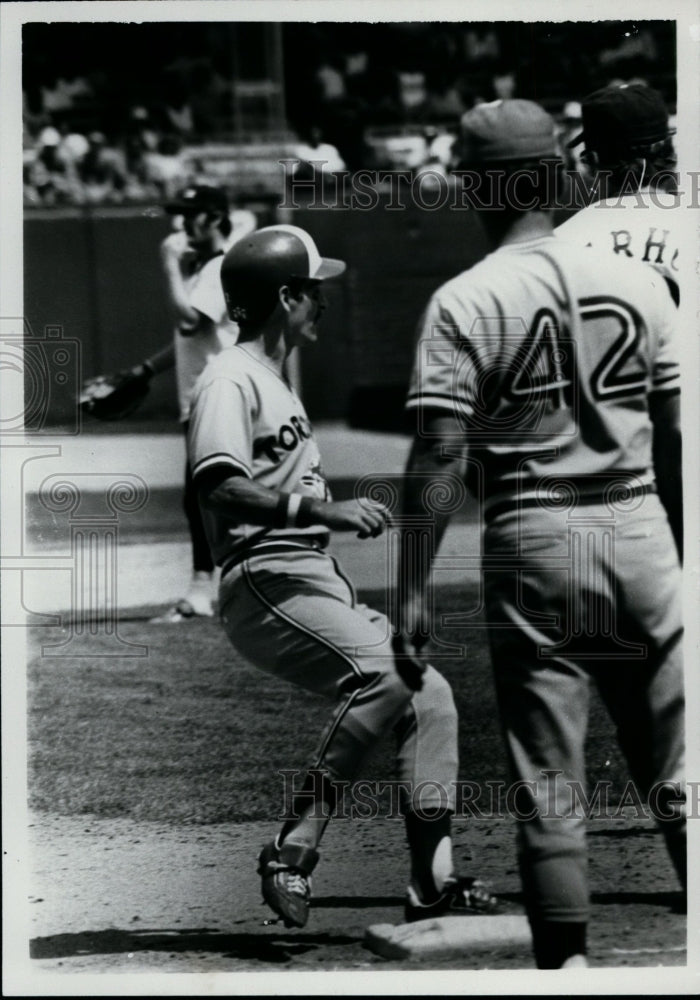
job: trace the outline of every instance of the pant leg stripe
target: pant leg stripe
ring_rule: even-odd
[[[357,601],[357,596],[354,585],[341,569],[337,561],[334,556],[328,554],[328,558],[330,558],[334,566],[336,573],[339,577],[347,586],[350,593],[351,601],[351,606],[355,608]]]
[[[242,566],[243,576],[249,588],[259,601],[265,605],[273,614],[319,643],[325,646],[350,665],[359,678],[367,680],[358,665],[347,655],[327,640],[301,625],[270,602],[255,583],[248,563],[244,562]],[[335,718],[326,738],[320,748],[318,758],[315,767],[319,768],[337,731],[345,716],[352,706],[355,700],[367,685],[357,688],[351,692],[345,702],[340,705]]]
[[[268,600],[253,580],[248,562],[243,562],[242,567],[243,575],[249,588],[261,603],[265,605],[273,614],[318,643],[326,647],[351,666],[354,673],[364,680],[366,679],[359,666],[351,657],[328,640],[302,625],[286,614],[278,607]]]
[[[355,689],[339,707],[336,715],[325,739],[319,749],[318,757],[314,765],[314,769],[321,769],[322,764],[326,756],[330,745],[338,729],[346,715],[352,706],[355,700],[363,689]]]

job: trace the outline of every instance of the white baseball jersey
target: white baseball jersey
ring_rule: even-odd
[[[197,382],[193,398],[188,439],[189,458],[194,477],[206,469],[219,466],[230,468],[232,474],[243,475],[273,490],[329,500],[330,491],[322,470],[320,453],[304,408],[293,388],[273,369],[251,354],[243,344],[224,351],[209,363]],[[225,514],[204,509],[203,520],[212,553],[217,564],[260,540],[306,534],[328,537],[327,529],[321,525],[304,528],[270,528],[241,523]]]
[[[189,420],[191,399],[196,381],[210,359],[217,355],[223,348],[235,344],[238,334],[238,326],[229,319],[220,279],[220,271],[224,255],[222,251],[192,273],[185,273],[183,277],[190,305],[212,322],[212,326],[204,331],[197,331],[186,337],[176,330],[174,338],[177,388],[181,422]],[[187,257],[182,266],[187,267]]]
[[[568,240],[592,247],[597,250],[609,250],[625,258],[631,258],[650,264],[676,285],[679,279],[680,238],[677,209],[673,210],[674,196],[660,191],[655,197],[659,205],[651,201],[648,191],[637,194],[599,200],[586,207],[557,227],[556,234]]]
[[[422,321],[407,408],[438,409],[456,416],[463,424],[471,458],[481,463],[483,489],[487,498],[539,496],[542,477],[565,477],[587,493],[603,492],[606,475],[632,473],[645,484],[652,482],[652,431],[647,398],[649,391],[679,389],[680,377],[676,340],[676,310],[665,282],[639,263],[585,252],[576,244],[550,236],[502,247],[469,270],[443,285],[432,298]]]

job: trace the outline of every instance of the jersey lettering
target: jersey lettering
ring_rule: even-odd
[[[255,458],[262,454],[266,455],[266,457],[276,464],[280,461],[280,457],[276,449],[277,439],[275,435],[268,435],[267,437],[256,439],[253,443],[253,457]]]
[[[269,435],[263,438],[256,439],[253,444],[253,457],[263,454],[277,465],[281,460],[281,452],[293,452],[301,441],[311,439],[311,427],[303,417],[292,416],[287,424],[283,424],[279,429],[276,435]]]
[[[643,261],[658,264],[663,263],[663,252],[667,245],[666,241],[669,234],[669,230],[661,230],[663,237],[661,240],[653,238],[659,230],[652,229],[647,240]],[[655,247],[657,251],[655,260],[650,260],[650,251]]]
[[[663,264],[664,252],[667,248],[670,231],[666,229],[658,229],[654,227],[650,229],[644,248],[644,253],[641,259],[644,263]],[[611,230],[614,252],[623,254],[630,258],[634,256],[631,246],[632,242],[632,233],[628,229]],[[674,252],[672,267],[677,259],[678,250]],[[655,255],[651,254],[655,250]]]
[[[615,253],[619,253],[623,252],[628,257],[634,257],[630,249],[629,249],[631,241],[631,234],[629,230],[623,230],[612,231],[611,233],[614,242],[613,249]]]
[[[641,334],[639,318],[629,305],[619,300],[591,298],[579,300],[580,314],[584,324],[597,324],[596,333],[591,335],[592,342],[601,342],[606,334],[612,333],[615,338],[591,375],[591,389],[594,399],[601,401],[643,394],[647,391],[648,372],[639,363],[638,348]],[[631,371],[627,365],[634,358]]]
[[[291,451],[298,445],[299,439],[293,428],[289,425],[283,425],[278,432],[278,437],[279,443],[284,450]]]
[[[290,422],[296,431],[301,440],[308,440],[311,436],[311,429],[307,421],[302,418],[295,416],[290,418]]]
[[[572,386],[572,379],[566,376],[564,368],[569,354],[560,342],[557,318],[551,310],[541,309],[536,313],[527,336],[514,358],[510,377],[504,386],[504,393],[511,398],[522,402],[525,398],[545,394],[557,410],[569,405],[566,390]]]

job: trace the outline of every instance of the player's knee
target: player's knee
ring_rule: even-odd
[[[348,694],[358,689],[362,692],[360,697],[363,702],[381,703],[384,709],[382,715],[387,718],[396,713],[404,710],[410,703],[413,693],[394,670],[388,657],[363,659],[360,670],[349,676],[342,682],[339,689],[341,694]]]

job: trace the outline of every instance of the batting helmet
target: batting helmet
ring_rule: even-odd
[[[221,269],[221,280],[230,318],[243,326],[255,326],[265,321],[272,313],[279,299],[279,288],[293,281],[327,279],[342,274],[346,266],[343,261],[321,257],[312,237],[301,228],[288,225],[275,225],[258,230],[239,240],[226,252]]]

